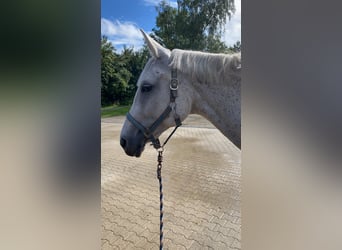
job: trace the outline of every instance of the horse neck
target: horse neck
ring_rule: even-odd
[[[240,149],[241,142],[241,103],[240,101],[241,87],[240,83],[242,78],[231,75],[222,79],[216,79],[209,81],[204,79],[191,82],[193,94],[192,107],[191,113],[198,114],[206,118]]]

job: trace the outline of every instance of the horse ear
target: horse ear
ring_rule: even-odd
[[[165,48],[153,39],[141,29],[140,30],[144,37],[144,39],[147,45],[150,52],[151,56],[157,58],[161,58],[165,56],[170,57],[170,50]]]

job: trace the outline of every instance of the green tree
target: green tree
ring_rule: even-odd
[[[131,73],[131,76],[128,82],[128,87],[126,91],[126,98],[128,103],[132,102],[134,96],[137,88],[136,85],[138,81],[140,75],[149,57],[149,52],[146,46],[143,47],[143,48],[137,51],[134,51],[134,48],[124,48],[121,55],[124,59],[126,62],[127,67],[126,65],[127,70]]]
[[[101,37],[101,105],[106,106],[114,104],[126,105],[132,102],[136,89],[136,84],[141,73],[149,57],[149,53],[146,46],[136,52],[133,47],[131,48],[124,47],[120,54],[116,53],[115,49],[106,36]]]
[[[126,95],[125,93],[128,87],[128,82],[131,77],[131,73],[127,70],[127,61],[123,60],[123,57],[117,54],[113,45],[109,42],[107,37],[103,36],[101,40],[101,106],[110,105],[115,103],[120,104],[124,103],[126,99]]]
[[[234,52],[240,52],[241,50],[241,42],[239,41],[237,41],[233,46],[229,47],[229,51]]]
[[[220,52],[227,51],[228,47],[220,40],[223,31],[224,25],[235,11],[234,0],[177,0],[178,7],[174,8],[168,5],[166,1],[162,1],[157,8],[158,15],[156,19],[156,28],[152,29],[155,34],[155,39],[170,49],[179,48],[185,49],[200,50],[212,52]]]
[[[116,55],[115,54],[115,49],[112,45],[112,44],[108,42],[107,37],[103,36],[102,35],[101,42],[101,105],[108,105],[113,103],[114,89],[112,81],[113,79],[114,72],[113,63],[115,59]]]

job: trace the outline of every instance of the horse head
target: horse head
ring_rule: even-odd
[[[170,103],[170,85],[172,69],[170,65],[171,50],[165,48],[155,41],[143,31],[141,31],[149,50],[151,57],[146,64],[138,80],[137,87],[133,103],[121,130],[120,143],[127,155],[139,157],[143,151],[146,143],[150,141],[154,142],[165,130],[175,125],[175,114],[182,122],[190,112],[191,102],[186,87],[181,82],[182,75],[178,74],[177,78],[180,82],[177,87],[178,89],[176,97],[171,108]]]

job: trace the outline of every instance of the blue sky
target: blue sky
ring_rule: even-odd
[[[143,44],[143,38],[138,28],[140,28],[147,32],[151,32],[153,27],[155,27],[155,20],[157,13],[154,7],[162,0],[102,0],[101,5],[101,34],[106,35],[119,52],[125,44],[128,47],[134,46],[135,49],[139,49]],[[236,41],[241,40],[241,0],[235,0],[236,12],[230,21],[226,24],[224,33],[222,39],[228,46],[233,45]],[[177,5],[176,0],[168,0],[169,4],[173,6]]]

